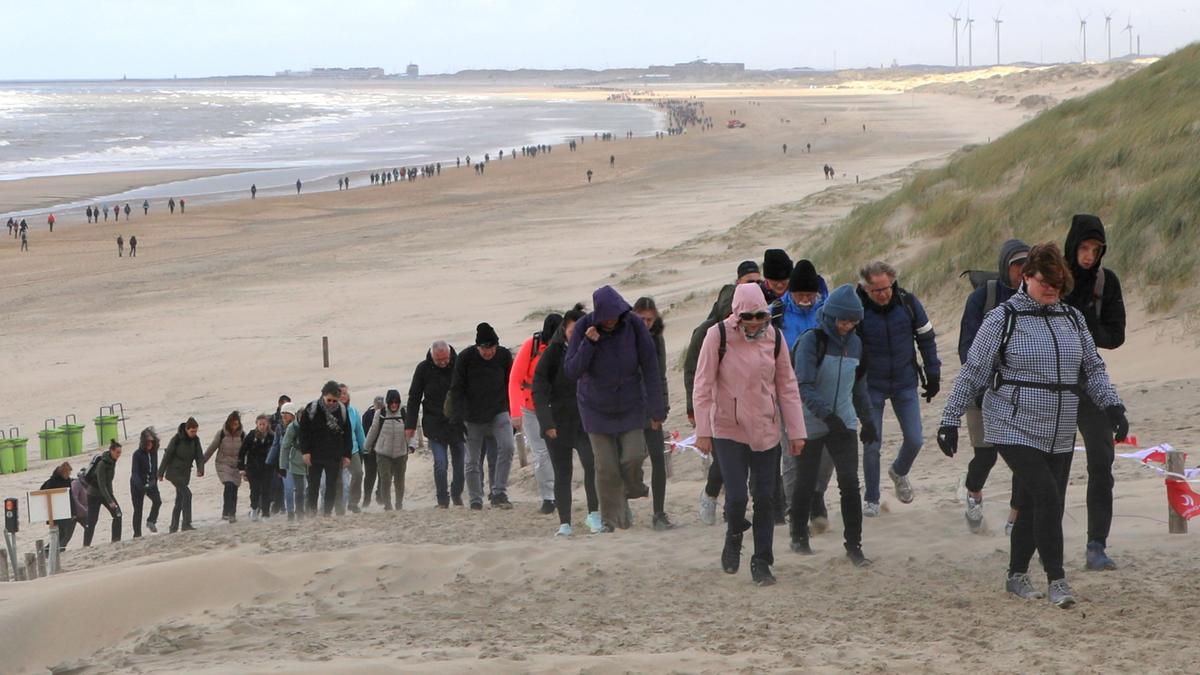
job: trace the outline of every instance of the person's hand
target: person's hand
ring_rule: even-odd
[[[589,326],[585,333],[585,337],[594,343],[598,341],[601,335],[595,325]]]
[[[1129,425],[1125,412],[1125,408],[1120,405],[1113,405],[1105,409],[1106,414],[1114,433],[1114,440],[1118,442],[1123,441],[1128,437]]]
[[[859,436],[862,443],[868,445],[875,443],[880,441],[880,435],[872,420],[868,419],[863,419],[859,421],[861,426]]]
[[[553,440],[557,439],[557,432],[556,428],[550,428],[545,431],[546,438]]]
[[[277,469],[277,474],[282,478],[286,478],[287,474],[287,470],[282,468],[278,468],[280,469]]]
[[[415,435],[415,429],[405,429],[405,438],[411,440]]]
[[[789,439],[789,451],[792,457],[796,457],[800,456],[805,446],[805,439]]]
[[[159,476],[158,479],[159,482],[161,482],[165,479],[164,478],[163,476]]]
[[[246,471],[244,470],[239,470],[239,475],[243,478],[245,478],[246,474]]]
[[[523,425],[523,418],[519,417],[511,419],[513,429],[518,432],[522,431]]]
[[[947,457],[952,457],[956,454],[958,447],[958,427],[947,426],[943,426],[938,429],[937,440],[938,446]]]
[[[115,518],[119,518],[122,516],[120,508],[117,502],[115,500],[108,505],[113,509]]]
[[[202,478],[205,474],[204,470],[202,469],[201,469],[197,471],[197,478]]]
[[[836,414],[830,414],[823,419],[829,429],[829,434],[842,434],[850,431],[841,417]]]
[[[351,459],[349,458],[345,458],[345,456],[342,460],[342,468],[349,468],[351,464]]]
[[[663,420],[651,420],[650,425],[651,429],[656,431],[662,429],[663,424]]]
[[[702,454],[707,456],[712,454],[712,437],[697,437],[695,445],[696,449],[702,453]]]
[[[301,456],[306,467],[312,467],[312,462],[311,453],[306,453]]]
[[[690,426],[694,428],[696,425],[694,412],[687,413],[687,418]]]
[[[923,390],[923,396],[928,404],[935,397],[940,391],[940,375],[926,375],[926,384]]]

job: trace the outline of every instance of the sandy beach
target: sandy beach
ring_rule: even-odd
[[[59,577],[0,587],[0,672],[377,673],[726,672],[1192,672],[1184,650],[1196,637],[1183,618],[1195,603],[1196,535],[1168,536],[1162,480],[1133,462],[1118,460],[1112,553],[1123,566],[1115,574],[1083,574],[1086,466],[1076,459],[1065,521],[1068,574],[1084,602],[1072,612],[1014,602],[1002,593],[1009,471],[997,465],[986,492],[987,532],[968,534],[958,484],[970,456],[945,459],[932,441],[941,398],[924,408],[926,445],[912,475],[919,497],[900,505],[885,484],[882,518],[867,519],[863,546],[877,565],[855,571],[841,554],[840,519],[833,508],[833,531],[813,539],[818,556],[802,559],[786,551],[786,527],[776,529],[777,587],[761,590],[719,568],[721,533],[695,516],[704,463],[690,452],[674,458],[666,509],[681,526],[665,534],[650,530],[650,505],[638,502],[634,529],[613,535],[554,540],[554,517],[540,515],[532,467],[513,468],[513,511],[434,510],[431,458],[423,451],[409,463],[405,509],[310,523],[219,521],[221,486],[212,473],[194,482],[197,532],[135,539],[82,551],[78,532]],[[720,99],[701,92],[717,128],[684,136],[582,143],[578,151],[491,162],[482,177],[465,168],[413,183],[221,203],[92,226],[73,216],[51,236],[39,222],[23,255],[14,239],[0,240],[0,333],[6,346],[0,364],[11,399],[2,421],[33,437],[45,418],[92,418],[103,404],[123,403],[131,439],[151,424],[167,439],[183,418],[196,416],[205,445],[229,411],[272,412],[279,393],[310,401],[330,377],[348,383],[360,408],[390,387],[406,392],[413,368],[435,338],[465,346],[484,320],[512,347],[539,328],[544,312],[588,300],[596,286],[613,283],[629,301],[650,294],[666,312],[672,412],[666,428],[688,434],[679,364],[686,341],[740,261],[777,245],[802,259],[805,245],[856,204],[886,194],[914,164],[933,165],[965,145],[989,142],[1036,112],[968,95],[748,91]],[[1176,316],[1147,315],[1136,288],[1127,288],[1131,335],[1108,363],[1141,440],[1189,448],[1200,436],[1192,415],[1200,374],[1194,337]],[[174,176],[67,177],[0,187],[0,209]],[[962,296],[929,298],[948,384],[957,370],[956,343]],[[28,473],[0,476],[4,497],[37,488],[54,463],[32,462]],[[1039,85],[1037,91],[1065,99],[1104,82]],[[116,236],[138,236],[138,258],[117,257]],[[129,503],[127,459],[120,460],[116,487],[123,506]],[[885,421],[884,457],[896,452],[898,430]],[[1014,640],[1047,645],[1035,656],[1009,649]],[[330,337],[331,368],[321,368],[321,336]],[[22,551],[43,528],[23,524]],[[897,242],[899,264],[921,242]],[[728,116],[746,121],[745,129],[724,129]],[[836,169],[835,181],[821,177],[826,162]]]

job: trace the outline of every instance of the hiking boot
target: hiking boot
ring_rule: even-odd
[[[184,525],[180,528],[182,532],[183,531],[194,531],[196,528],[193,526],[189,524],[190,525]]]
[[[721,556],[721,562],[724,572],[728,574],[736,574],[740,566],[740,559],[743,540],[743,534],[739,533],[735,535],[726,535],[725,544]]]
[[[543,500],[539,511],[541,514],[546,515],[553,513],[556,509],[555,501],[551,500]]]
[[[556,533],[556,537],[569,537],[573,534],[571,525],[567,523],[562,523],[559,527]]]
[[[1088,543],[1086,549],[1086,569],[1092,571],[1109,571],[1118,569],[1116,563],[1110,558],[1106,554],[1104,545],[1098,542],[1093,541]]]
[[[791,540],[790,547],[793,552],[803,555],[815,555],[809,543],[809,539],[806,537],[795,537]]]
[[[865,557],[860,547],[847,549],[847,556],[856,568],[865,568],[869,567],[873,564],[871,560]]]
[[[897,474],[893,468],[889,467],[888,474],[893,482],[896,496],[899,501],[904,504],[908,504],[912,502],[914,498],[914,492],[908,477]]]
[[[752,557],[751,562],[751,574],[753,583],[758,586],[769,586],[776,584],[776,579],[773,575],[769,565],[766,560],[756,557]]]
[[[863,511],[862,515],[865,517],[876,517],[880,515],[880,504],[877,502],[864,502]]]
[[[590,512],[585,520],[585,524],[593,534],[600,533],[603,529],[604,525],[599,512]]]
[[[448,509],[450,504],[446,503],[438,503],[436,507],[436,508],[441,509]]]
[[[970,532],[977,533],[982,529],[983,521],[983,511],[982,502],[977,500],[973,497],[967,496],[967,505],[965,513],[965,518]]]
[[[600,529],[594,533],[598,534],[609,533],[614,533],[615,529],[613,525],[609,523],[602,523]]]
[[[708,496],[706,492],[702,488],[699,505],[699,517],[702,523],[709,525],[715,525],[716,518],[717,502],[716,498]]]
[[[654,514],[652,522],[653,528],[656,531],[666,531],[674,528],[674,524],[669,519],[665,512],[662,512]]]
[[[149,532],[153,533],[157,533],[157,529],[155,521],[146,520],[146,528]]]
[[[1028,573],[1015,573],[1009,575],[1006,580],[1005,591],[1025,600],[1041,599],[1045,598],[1045,594],[1035,588]]]
[[[472,501],[470,504],[470,509],[474,511],[479,511],[483,509],[483,506],[481,502]]]
[[[1048,593],[1050,602],[1063,609],[1068,609],[1072,607],[1076,604],[1076,599],[1067,581],[1063,578],[1049,582]]]
[[[511,510],[513,506],[505,493],[499,493],[493,497],[492,506],[502,510]]]

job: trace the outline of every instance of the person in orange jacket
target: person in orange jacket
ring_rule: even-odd
[[[542,330],[526,339],[518,350],[510,373],[509,384],[509,394],[510,416],[516,429],[523,431],[527,443],[533,452],[534,471],[542,501],[541,514],[555,513],[554,488],[554,471],[546,441],[542,436],[533,401],[532,384],[537,363],[562,321],[562,315],[550,312],[545,318]]]

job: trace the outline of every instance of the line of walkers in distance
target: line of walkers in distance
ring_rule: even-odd
[[[444,341],[435,342],[412,376],[406,407],[394,389],[361,416],[344,385],[329,381],[314,401],[300,406],[281,396],[275,415],[261,415],[247,434],[234,412],[203,453],[194,419],[181,424],[158,463],[154,431],[144,431],[131,480],[138,534],[143,492],[153,502],[147,525],[152,527],[160,504],[155,481],[165,478],[177,488],[171,528],[190,528],[189,478],[193,464],[199,476],[213,456],[225,488],[224,519],[236,520],[238,488],[244,476],[250,484],[251,517],[357,510],[375,498],[387,509],[402,508],[406,465],[419,421],[432,451],[438,508],[463,505],[510,509],[507,486],[517,430],[529,440],[544,514],[559,513],[558,535],[571,536],[573,454],[583,467],[588,531],[601,534],[633,525],[629,500],[652,496],[655,530],[674,527],[664,509],[666,482],[662,425],[669,412],[662,318],[650,297],[631,305],[607,285],[594,292],[591,313],[581,305],[546,317],[541,330],[524,340],[513,356],[487,322],[477,325],[475,343],[458,353]],[[896,269],[881,260],[862,266],[857,285],[845,284],[831,290],[809,260],[794,263],[782,249],[768,249],[762,262],[744,261],[691,338],[683,363],[688,419],[696,428],[698,450],[716,455],[700,498],[700,521],[715,525],[718,496],[725,489],[725,535],[720,560],[726,573],[739,572],[745,531],[752,531],[751,578],[758,585],[773,584],[773,527],[790,523],[790,550],[812,556],[811,535],[829,528],[824,492],[836,474],[847,558],[859,568],[871,565],[862,548],[862,518],[879,516],[884,407],[890,402],[901,433],[898,451],[886,470],[897,500],[906,505],[917,497],[909,476],[924,441],[919,408],[940,393],[941,374],[933,326],[917,296],[900,286]],[[1124,340],[1125,315],[1119,279],[1102,264],[1107,238],[1098,217],[1075,216],[1063,254],[1057,245],[1004,242],[995,272],[971,272],[973,288],[962,314],[959,353],[963,366],[943,414],[937,440],[946,456],[956,454],[961,417],[966,416],[974,453],[966,477],[968,527],[981,531],[984,483],[999,456],[1013,470],[1007,591],[1023,598],[1041,598],[1027,571],[1035,550],[1041,555],[1051,601],[1066,608],[1075,602],[1063,570],[1062,508],[1077,428],[1088,451],[1088,570],[1116,569],[1106,550],[1112,515],[1114,442],[1129,432],[1123,404],[1109,382],[1097,348],[1116,349]],[[120,450],[114,447],[83,480],[88,496],[85,543],[89,542],[100,504],[114,513],[114,538],[119,537],[119,509],[106,482]],[[644,484],[645,457],[651,457],[651,487]],[[68,466],[51,480],[70,482]],[[864,493],[859,483],[860,442]]]

